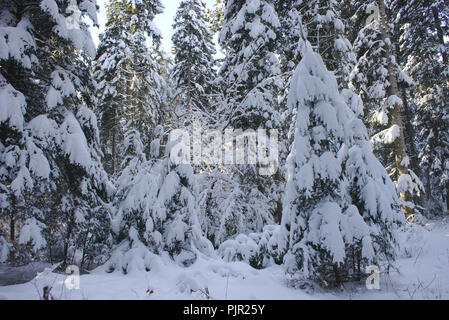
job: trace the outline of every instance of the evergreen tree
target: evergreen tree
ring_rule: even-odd
[[[299,8],[303,1],[283,1],[279,0],[274,2],[275,8],[280,20],[280,27],[278,30],[277,44],[278,42],[277,50],[279,53],[282,73],[288,73],[286,82],[288,83],[295,68],[301,60],[299,44],[301,39],[301,35],[302,17]],[[284,91],[289,91],[286,88],[284,87]]]
[[[346,87],[349,79],[349,75],[356,61],[355,55],[353,52],[351,44],[345,35],[345,25],[341,18],[341,13],[342,1],[338,0],[315,0],[311,1],[299,1],[297,10],[301,15],[303,24],[307,28],[308,40],[321,56],[328,70],[334,72],[337,78],[340,88]]]
[[[215,113],[215,128],[223,131],[231,127],[235,130],[232,138],[236,145],[238,140],[248,135],[255,137],[256,129],[277,129],[280,122],[277,99],[280,86],[280,64],[275,52],[276,31],[279,26],[279,20],[273,6],[267,1],[232,1],[225,1],[225,9],[223,27],[219,36],[219,42],[226,51],[224,61],[220,70],[221,100],[216,103],[218,107]],[[220,206],[220,211],[216,216],[220,222],[208,224],[219,226],[213,237],[216,245],[241,232],[247,233],[261,230],[264,224],[272,222],[276,211],[281,185],[275,181],[273,176],[260,176],[261,165],[232,163],[228,168],[218,167],[219,171],[229,178],[223,181],[221,176],[210,177],[214,188],[207,188],[203,193],[210,201],[206,202],[203,217],[210,217],[215,210],[213,203],[218,200],[211,197],[222,190],[227,190],[218,197],[228,204],[227,208]],[[250,147],[245,148],[245,160],[255,156],[257,151]]]
[[[267,128],[275,128],[279,122],[279,117],[276,111],[277,107],[275,101],[280,82],[278,77],[280,72],[279,62],[275,53],[276,32],[280,25],[277,15],[272,5],[265,0],[259,1],[250,0],[246,1],[238,0],[228,0],[226,5],[223,29],[220,33],[219,42],[226,47],[226,56],[220,71],[224,81],[225,94],[228,99],[228,109],[224,119],[235,128],[250,129]]]
[[[173,41],[174,49],[174,66],[172,71],[173,83],[176,89],[177,101],[189,114],[203,112],[207,114],[212,114],[212,108],[209,97],[214,92],[214,81],[216,77],[214,55],[216,52],[212,39],[212,35],[208,27],[207,22],[206,9],[204,3],[200,0],[185,0],[180,3],[175,19]]]
[[[448,24],[449,18],[447,14],[449,7],[444,1],[435,1],[431,3],[426,1],[398,1],[393,2],[392,6],[397,17],[398,30],[404,67],[416,84],[411,91],[411,96],[416,106],[414,128],[417,132],[416,136],[420,142],[418,146],[420,151],[417,156],[420,160],[423,180],[425,184],[427,204],[428,209],[435,213],[442,212],[442,198],[449,204],[448,198],[449,182],[448,173],[449,167],[447,162],[448,154],[449,137],[448,132],[449,92],[447,79],[449,71],[449,46],[443,39],[449,32]],[[410,21],[420,21],[419,25],[410,23]]]
[[[293,132],[297,109],[290,109],[287,100],[291,77],[295,68],[301,60],[302,30],[302,25],[306,26],[308,40],[318,53],[322,56],[328,70],[333,71],[337,76],[339,88],[346,88],[350,73],[355,63],[355,55],[350,42],[346,37],[346,27],[341,18],[343,6],[342,1],[329,0],[331,1],[316,0],[311,1],[275,1],[276,9],[281,20],[280,36],[278,41],[282,67],[284,83],[280,109],[284,112],[282,128],[282,135],[280,169],[285,176],[285,162],[293,137],[287,133]]]
[[[190,165],[176,162],[170,154],[171,150],[180,142],[174,139],[169,142],[165,155],[162,159],[150,160],[137,164],[136,159],[124,170],[118,180],[117,211],[113,220],[113,225],[119,244],[107,266],[111,270],[119,270],[127,273],[137,268],[149,270],[155,254],[160,256],[165,252],[179,264],[187,266],[193,263],[197,256],[197,251],[207,254],[211,254],[213,249],[212,245],[203,235],[198,217],[197,196],[198,188],[193,169]],[[153,148],[158,149],[159,143],[153,144]],[[162,133],[159,126],[157,132]],[[153,153],[160,153],[157,149]]]
[[[66,263],[88,263],[108,245],[108,233],[107,212],[100,207],[111,191],[109,183],[100,161],[101,155],[96,117],[91,110],[92,96],[88,61],[96,52],[87,26],[81,18],[88,17],[96,24],[96,1],[87,0],[78,2],[43,0],[42,1],[21,3],[14,1],[3,2],[1,8],[0,36],[1,46],[0,60],[1,132],[0,154],[1,174],[1,207],[11,218],[10,238],[25,246],[31,243],[34,253],[41,248],[49,259],[59,257]],[[14,236],[16,226],[21,229],[18,239]],[[77,259],[81,251],[81,261]]]
[[[412,194],[419,194],[421,183],[415,173],[409,169],[410,160],[407,154],[403,122],[402,118],[404,101],[399,90],[399,80],[408,79],[397,63],[392,41],[390,24],[391,18],[391,11],[386,7],[384,2],[380,0],[368,2],[357,2],[354,20],[364,26],[360,30],[354,43],[354,47],[358,57],[358,62],[351,75],[351,85],[353,90],[361,96],[365,106],[365,121],[369,123],[370,133],[378,155],[387,168],[390,175],[396,183],[398,193],[401,197],[404,210],[408,216],[413,213],[415,206],[412,200]]]
[[[112,0],[108,7],[108,18],[105,31],[101,36],[96,61],[94,77],[97,83],[97,95],[98,103],[97,112],[99,116],[103,142],[103,150],[105,154],[105,167],[113,175],[121,165],[126,155],[126,150],[120,147],[127,134],[126,130],[137,130],[144,145],[148,145],[152,138],[152,132],[155,126],[159,122],[164,104],[164,82],[159,73],[158,67],[149,50],[145,44],[147,39],[153,40],[154,50],[158,50],[161,36],[159,30],[155,27],[153,20],[156,15],[162,12],[163,8],[159,1],[141,0],[136,1],[118,0]]]
[[[372,263],[393,259],[395,251],[397,226],[404,218],[398,213],[397,198],[391,191],[393,185],[383,168],[371,152],[364,125],[352,112],[339,92],[335,76],[327,70],[321,57],[313,51],[310,44],[306,43],[302,54],[303,58],[294,74],[289,95],[289,103],[298,108],[294,137],[291,153],[287,161],[288,174],[281,228],[272,241],[269,249],[278,260],[282,258],[289,272],[297,272],[305,278],[317,281],[324,286],[333,286],[344,281],[360,279],[364,267]]]
[[[223,0],[216,0],[215,4],[214,4],[212,9],[208,9],[208,18],[210,25],[210,31],[214,34],[215,34],[221,30],[223,22],[224,16],[224,4]]]

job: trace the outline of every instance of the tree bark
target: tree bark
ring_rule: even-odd
[[[449,216],[449,181],[447,181],[446,184],[446,212]]]
[[[388,19],[384,0],[377,0],[379,8],[381,32],[385,45],[385,57],[388,62],[388,74],[390,85],[388,88],[388,92],[389,96],[395,96],[400,97],[397,75],[395,71],[395,67],[392,60],[393,56],[393,52],[391,44],[392,39],[388,30]],[[393,146],[395,155],[395,166],[398,178],[404,174],[408,174],[408,167],[403,161],[407,156],[402,115],[401,104],[396,104],[390,113],[391,117],[391,124],[399,126],[399,135],[396,139]],[[400,194],[401,199],[407,202],[411,201],[411,195],[408,191]],[[407,217],[413,213],[413,209],[404,206],[403,209]]]
[[[114,120],[114,127],[112,130],[112,138],[111,163],[112,175],[114,175],[116,171],[116,135],[115,118]]]
[[[74,222],[72,218],[68,223],[66,237],[64,243],[64,247],[63,256],[64,254],[63,266],[66,267],[67,265],[68,256],[68,252],[70,241],[72,230]]]
[[[10,222],[10,241],[13,242],[15,241],[15,221],[14,217],[11,217]]]
[[[17,214],[16,201],[16,197],[13,195],[11,198],[11,207],[9,211],[10,215],[10,241],[13,242],[15,241],[15,226],[16,222],[15,215]]]

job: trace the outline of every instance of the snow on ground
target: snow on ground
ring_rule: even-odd
[[[161,259],[150,272],[137,272],[126,275],[116,272],[108,274],[100,268],[80,277],[80,290],[68,290],[64,282],[68,276],[53,273],[48,269],[28,283],[0,287],[0,299],[39,299],[44,286],[49,285],[53,288],[51,292],[55,299],[202,299],[210,298],[215,299],[251,300],[266,299],[280,300],[299,299],[449,299],[449,221],[435,221],[422,225],[408,224],[401,233],[401,248],[396,270],[392,270],[389,275],[381,275],[380,290],[368,290],[362,285],[345,285],[343,289],[329,291],[321,290],[310,291],[287,287],[287,280],[281,267],[276,266],[261,270],[256,270],[241,262],[228,263],[202,256],[190,268],[183,268]],[[2,267],[0,273],[13,269]]]

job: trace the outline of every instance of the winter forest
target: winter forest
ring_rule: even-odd
[[[102,8],[93,0],[0,0],[0,299],[92,299],[96,298],[165,299],[271,299],[343,298],[449,299],[449,2],[442,0],[218,0],[211,6],[200,0],[176,0],[171,52],[162,48],[162,34],[154,18],[165,11],[162,0],[108,0]],[[80,287],[73,291],[63,287],[68,268],[80,274]],[[98,26],[98,10],[106,11],[106,22],[96,45],[90,31]],[[372,274],[380,276],[380,290],[365,286]],[[26,281],[8,282],[17,272],[34,273]]]

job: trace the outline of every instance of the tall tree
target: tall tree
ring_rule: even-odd
[[[423,182],[425,180],[427,205],[428,209],[435,213],[442,211],[441,199],[445,199],[448,206],[449,167],[447,162],[449,149],[448,120],[449,106],[448,102],[449,88],[448,80],[449,68],[449,45],[445,39],[449,33],[449,17],[447,13],[449,9],[449,5],[443,1],[430,2],[417,0],[413,1],[397,1],[392,2],[392,7],[396,15],[398,36],[403,65],[416,84],[411,91],[411,97],[416,105],[414,128],[419,142],[418,146],[420,151],[418,156],[422,170]],[[410,21],[420,21],[419,24],[410,23]],[[449,206],[445,209],[449,212]]]
[[[280,85],[280,65],[276,53],[276,43],[277,29],[280,25],[276,12],[270,1],[240,0],[230,0],[225,2],[225,9],[223,27],[219,36],[219,43],[226,49],[224,61],[219,72],[222,89],[222,98],[215,113],[216,121],[215,127],[220,130],[235,129],[233,139],[237,148],[238,140],[246,140],[247,135],[255,138],[257,129],[278,129],[280,122],[280,116],[277,103]],[[228,168],[220,168],[219,172],[224,173],[230,179],[223,181],[220,175],[213,177],[215,190],[206,190],[209,196],[225,190],[220,202],[229,204],[227,208],[220,206],[221,210],[218,235],[214,237],[217,245],[236,233],[260,231],[264,224],[273,221],[279,199],[280,185],[273,176],[260,176],[261,165],[247,163],[237,164],[228,158]],[[253,149],[250,144],[249,148],[244,147],[245,159],[253,158],[257,151]],[[215,210],[211,205],[218,200],[212,199],[207,205],[209,212]],[[275,173],[278,164],[276,158]]]
[[[397,190],[401,197],[406,214],[409,215],[413,213],[412,193],[419,193],[420,182],[414,172],[409,169],[409,159],[406,146],[403,121],[402,119],[404,102],[398,86],[398,78],[403,78],[404,74],[397,62],[392,42],[390,23],[391,19],[391,11],[387,9],[383,0],[367,2],[357,2],[354,20],[363,26],[358,33],[354,45],[358,58],[358,62],[351,76],[351,85],[355,92],[361,95],[365,106],[365,119],[370,125],[370,133],[378,154],[388,168],[389,173],[397,185]]]
[[[101,153],[96,118],[91,109],[92,101],[91,83],[88,63],[96,52],[87,26],[81,18],[86,17],[97,23],[95,0],[74,1],[43,0],[32,2],[5,1],[0,7],[0,40],[1,44],[0,57],[1,134],[0,151],[2,212],[11,216],[11,239],[14,240],[15,227],[21,227],[18,243],[31,244],[34,250],[43,249],[50,258],[56,253],[66,264],[71,261],[77,250],[81,250],[84,257],[93,258],[93,251],[107,244],[108,225],[105,210],[99,209],[110,191],[109,181],[101,163]],[[95,224],[96,228],[89,233],[89,228]]]
[[[389,262],[395,255],[397,225],[404,221],[397,204],[397,197],[390,191],[395,188],[384,169],[373,155],[368,140],[365,127],[348,106],[339,91],[335,76],[329,72],[319,54],[314,52],[310,43],[305,42],[302,46],[302,59],[293,76],[289,94],[289,104],[298,109],[296,123],[294,129],[294,140],[287,163],[288,172],[281,229],[275,235],[269,249],[277,259],[283,261],[288,271],[318,282],[324,286],[334,286],[343,282],[361,278],[364,267],[372,263]]]
[[[310,1],[299,1],[297,10],[301,14],[303,25],[307,28],[308,40],[316,50],[322,57],[328,70],[335,72],[340,88],[346,87],[349,79],[349,75],[356,61],[355,55],[352,49],[352,45],[346,37],[345,32],[345,25],[342,20],[341,14],[342,1],[338,0],[314,0]]]
[[[204,4],[201,0],[182,0],[175,17],[173,41],[174,61],[174,66],[172,72],[173,81],[176,89],[177,102],[185,109],[187,113],[193,113],[204,112],[210,115],[213,110],[210,102],[209,95],[213,93],[216,76],[214,56],[216,52],[211,33],[209,29],[207,21],[206,8]]]
[[[160,32],[152,21],[156,15],[162,12],[163,7],[160,1],[140,0],[135,1],[121,0],[112,0],[107,8],[108,12],[105,32],[101,36],[96,60],[94,77],[97,83],[98,112],[100,121],[105,157],[105,166],[110,174],[114,174],[126,162],[122,163],[126,156],[126,149],[120,148],[128,131],[132,132],[137,129],[144,145],[148,145],[152,138],[152,133],[162,114],[164,82],[159,73],[158,67],[145,43],[148,38],[154,43],[153,50],[158,50],[161,37]]]
[[[226,4],[224,23],[218,41],[226,47],[226,56],[220,71],[224,81],[225,92],[229,100],[226,116],[227,123],[236,128],[244,129],[275,128],[279,120],[276,108],[276,95],[280,84],[279,80],[280,68],[278,59],[275,54],[276,32],[280,25],[279,20],[273,6],[268,1],[244,0],[228,0]]]

